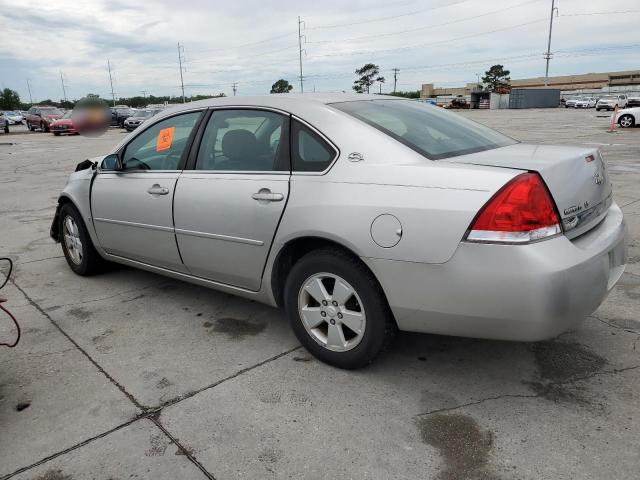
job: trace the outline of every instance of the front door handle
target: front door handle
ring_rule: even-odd
[[[262,188],[256,193],[252,194],[252,198],[260,202],[278,202],[284,200],[284,195],[280,193],[272,193],[270,189],[266,188]]]
[[[169,189],[165,187],[162,187],[158,184],[154,184],[152,187],[147,190],[148,193],[152,195],[166,195],[169,193]]]

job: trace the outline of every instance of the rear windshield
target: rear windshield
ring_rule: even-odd
[[[391,100],[370,100],[338,103],[331,104],[332,106],[374,127],[429,159],[436,160],[497,148],[517,143],[516,141],[497,132],[467,119],[461,115],[445,111],[438,107],[418,102]]]
[[[47,107],[43,108],[40,108],[41,112],[47,115],[62,115],[62,112],[56,108],[54,107]]]

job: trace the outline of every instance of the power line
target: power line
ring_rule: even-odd
[[[321,25],[313,27],[309,27],[309,30],[338,28],[348,26],[360,25],[364,24],[377,22],[390,19],[402,18],[403,17],[410,16],[425,12],[449,7],[470,1],[468,0],[459,0],[449,4],[432,7],[416,10],[410,12],[381,17],[365,20],[340,24],[326,25]]]
[[[640,10],[627,10],[625,11],[616,11],[594,12],[577,13],[571,14],[563,14],[558,16],[565,17],[584,16],[607,15],[620,14],[639,13]]]
[[[542,0],[529,0],[524,2],[492,11],[481,14],[437,24],[433,24],[425,26],[391,32],[374,34],[344,39],[338,39],[314,41],[309,41],[310,44],[320,44],[337,43],[355,41],[367,39],[398,35],[440,27],[447,26],[484,17],[540,1]]]
[[[409,50],[418,48],[429,47],[454,42],[459,40],[468,39],[504,31],[527,26],[547,20],[546,18],[539,19],[519,24],[469,35],[445,40],[437,42],[431,42],[404,47],[400,47],[388,49],[355,51],[351,52],[316,55],[312,55],[311,58],[332,57],[372,54],[387,53]]]

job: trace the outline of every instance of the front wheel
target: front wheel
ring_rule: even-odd
[[[5,124],[4,129],[4,133],[10,133],[9,125],[7,124]]]
[[[104,267],[106,262],[95,249],[79,211],[71,204],[68,203],[62,206],[59,216],[59,230],[61,233],[61,240],[63,252],[70,268],[77,274],[83,276],[88,276],[100,272]]]
[[[618,123],[619,121],[619,125],[623,128],[629,128],[634,126],[635,124],[635,119],[632,115],[626,114],[620,117]]]
[[[310,252],[295,264],[287,278],[285,286],[285,305],[292,328],[298,339],[308,351],[323,362],[343,369],[355,369],[368,365],[390,343],[396,330],[396,325],[381,287],[371,273],[361,261],[339,249],[329,247]]]
[[[54,132],[52,133],[56,136],[60,136],[60,132]]]

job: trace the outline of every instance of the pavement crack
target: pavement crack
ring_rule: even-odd
[[[215,477],[209,472],[206,469],[195,457],[193,453],[187,448],[186,448],[163,426],[159,420],[158,416],[154,414],[154,415],[148,417],[164,434],[171,442],[175,444],[186,457],[210,480],[215,480]]]
[[[482,404],[486,402],[504,399],[507,398],[522,398],[527,399],[534,398],[538,398],[543,395],[539,393],[537,394],[506,394],[495,396],[487,397],[474,401],[454,406],[437,409],[417,414],[416,417],[421,417],[446,412],[452,411],[471,406]],[[550,382],[545,385],[552,386],[569,385],[576,382],[588,380],[597,376],[606,375],[615,375],[624,372],[634,370],[640,368],[640,365],[633,366],[597,372],[581,377],[575,377],[565,381],[557,382]]]
[[[637,335],[640,335],[639,331],[618,326],[611,323],[594,315],[592,315],[589,317],[595,319],[608,326],[615,329],[620,330]]]
[[[148,411],[157,412],[159,413],[164,408],[174,405],[205,391],[216,387],[243,374],[262,366],[274,361],[295,351],[302,348],[300,344],[298,346],[278,354],[258,363],[240,370],[224,378],[204,387],[179,396],[165,402],[155,408],[148,409]]]
[[[53,324],[55,328],[75,346],[114,386],[116,386],[139,410],[144,411],[145,407],[138,402],[124,387],[124,386],[117,381],[85,350],[44,310],[28,295],[26,291],[15,282],[15,280],[11,280],[12,284],[22,293],[29,303],[32,306]]]

